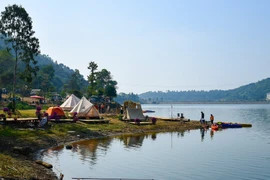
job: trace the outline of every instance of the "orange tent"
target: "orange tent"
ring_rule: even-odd
[[[52,116],[57,115],[61,117],[66,115],[65,114],[63,110],[61,109],[63,108],[57,107],[51,107],[47,109],[46,114],[47,112],[49,116]]]

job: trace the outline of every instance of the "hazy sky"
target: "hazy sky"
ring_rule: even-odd
[[[40,41],[41,53],[49,55],[53,60],[66,65],[73,69],[78,69],[86,77],[90,72],[87,68],[91,60],[98,64],[98,70],[105,69],[109,70],[118,84],[118,92],[128,92],[140,93],[148,91],[187,90],[205,90],[220,89],[224,90],[231,89],[270,77],[270,0],[264,0],[181,0],[79,0],[75,1],[67,0],[0,0],[0,11],[3,11],[5,6],[15,4],[22,5],[32,18],[35,35]]]

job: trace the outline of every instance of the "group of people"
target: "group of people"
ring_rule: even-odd
[[[201,119],[200,120],[201,124],[206,124],[205,117],[204,113],[201,111]],[[214,122],[214,117],[212,113],[210,116],[210,118],[211,126]]]

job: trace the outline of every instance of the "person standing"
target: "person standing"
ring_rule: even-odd
[[[214,117],[212,113],[210,116],[211,125],[212,125],[214,121]]]
[[[204,124],[205,124],[204,114],[201,110],[201,123]]]

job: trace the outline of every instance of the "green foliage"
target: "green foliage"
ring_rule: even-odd
[[[30,105],[25,102],[21,101],[17,103],[17,109],[22,110],[26,110],[33,109],[33,106]]]
[[[73,72],[68,82],[65,86],[65,90],[70,93],[73,94],[71,93],[75,94],[72,92],[75,92],[80,95],[78,96],[76,97],[82,97],[82,93],[80,92],[84,92],[86,88],[86,85],[89,83],[85,83],[85,81],[82,75],[81,75],[79,70],[77,69],[76,68],[74,74]]]
[[[33,87],[37,87],[42,90],[42,94],[46,96],[47,95],[49,91],[53,91],[54,89],[54,87],[52,83],[52,79],[53,79],[55,75],[55,71],[52,64],[48,64],[50,65],[45,65],[41,67],[37,76],[34,80],[32,84],[35,86]]]
[[[98,90],[100,96],[103,95],[104,95],[111,98],[116,97],[116,88],[117,82],[113,80],[111,73],[111,72],[105,69],[100,70],[102,71],[96,72],[96,87]]]
[[[76,90],[72,91],[71,94],[73,94],[77,97],[81,99],[82,97],[82,95],[80,91]]]
[[[72,92],[68,85],[71,80],[72,75],[76,72],[76,76],[79,76],[79,80],[78,80],[80,88],[79,91],[84,92],[88,85],[88,82],[84,79],[82,75],[77,72],[62,64],[58,64],[52,60],[49,56],[45,55],[39,55],[34,58],[38,61],[37,64],[40,70],[38,71],[36,76],[31,83],[26,83],[20,80],[17,81],[17,87],[16,89],[20,92],[28,92],[28,94],[24,94],[24,96],[28,96],[31,88],[38,89],[42,89],[42,83],[43,74],[49,73],[50,74],[49,88],[48,86],[49,91],[63,92],[62,95],[65,96],[65,92]],[[1,69],[0,78],[0,87],[4,87],[8,89],[9,92],[12,88],[12,83],[11,79],[13,79],[13,63],[14,59],[11,54],[4,49],[0,50],[0,71]],[[0,38],[0,45],[2,41],[4,45],[4,42]],[[53,71],[54,71],[54,76],[51,76]],[[25,85],[27,85],[28,89],[25,89]]]
[[[119,114],[118,117],[119,120],[123,120],[123,115],[121,114]]]
[[[109,85],[105,87],[105,96],[110,97],[112,100],[112,98],[117,96],[116,88],[114,86],[110,85]]]
[[[13,79],[12,93],[13,99],[13,109],[16,109],[16,104],[14,98],[15,96],[16,82],[18,70],[18,66],[20,62],[23,62],[24,67],[21,71],[20,76],[21,79],[27,82],[32,82],[32,75],[36,73],[37,69],[34,65],[38,62],[34,58],[39,52],[39,40],[33,36],[34,32],[32,29],[32,21],[25,9],[21,6],[15,5],[8,5],[5,9],[1,14],[0,25],[0,34],[4,40],[8,51],[10,51],[15,57],[13,73],[14,74]]]
[[[89,83],[88,92],[89,96],[96,95],[97,95],[97,93],[96,82],[95,82],[97,78],[96,77],[96,73],[95,71],[97,70],[98,66],[95,62],[91,61],[93,62],[90,62],[88,68],[90,71],[90,75],[88,76],[88,80],[90,84]]]
[[[13,79],[13,72],[11,67],[13,67],[14,61],[13,57],[12,56],[7,50],[3,49],[4,50],[0,50],[0,73],[1,71],[0,78],[0,87],[10,88],[12,87],[12,83],[11,79]]]
[[[13,111],[13,105],[10,101],[10,103],[8,103],[7,107],[8,109]]]
[[[122,93],[118,94],[116,98],[114,98],[115,101],[121,104],[123,104],[123,102],[130,100],[134,102],[141,102],[139,96],[136,94],[131,93],[127,94],[125,93]]]
[[[111,99],[117,95],[116,92],[116,88],[117,82],[112,79],[112,77],[111,72],[105,69],[103,69],[100,71],[96,71],[98,66],[95,62],[90,62],[88,68],[91,71],[89,76],[88,77],[89,84],[88,91],[89,96],[95,95],[102,96],[104,95],[111,98],[109,99]]]

